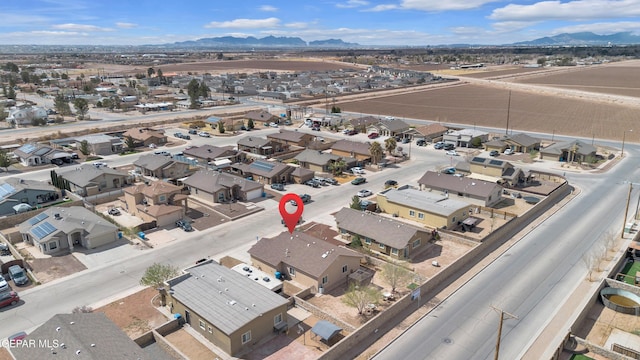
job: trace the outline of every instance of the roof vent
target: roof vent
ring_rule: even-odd
[[[256,304],[252,304],[252,307],[256,307]]]
[[[93,347],[96,347],[96,344],[93,343],[89,346]]]
[[[75,322],[71,321],[70,324],[71,325],[75,324]]]
[[[60,214],[59,213],[55,213],[54,216],[55,219],[60,220],[62,218]]]
[[[225,291],[229,291],[229,289],[227,288],[225,288]]]
[[[76,350],[75,354],[78,355],[80,355],[81,351],[82,350]]]
[[[237,302],[234,300],[232,300],[227,303],[230,305],[235,305]]]
[[[248,307],[244,307],[246,308],[244,309],[248,311],[250,309]]]
[[[61,331],[61,327],[57,327],[56,330],[56,332],[60,332]]]
[[[66,349],[66,344],[65,343],[61,343],[60,346],[61,348]]]
[[[263,279],[261,279],[265,282],[270,282],[270,278],[268,277],[263,277]]]

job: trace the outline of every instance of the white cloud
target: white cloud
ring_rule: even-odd
[[[522,5],[510,4],[502,8],[498,8],[493,11],[489,18],[493,20],[504,21],[533,21],[558,20],[577,21],[587,19],[620,18],[635,17],[640,16],[640,0],[577,0],[568,2],[552,1],[545,1],[539,2],[529,5]]]
[[[591,23],[575,25],[557,28],[552,31],[553,36],[554,35],[565,33],[588,32],[593,32],[602,35],[612,34],[620,32],[640,32],[640,22],[602,22],[600,23]]]
[[[268,5],[264,5],[259,8],[261,11],[268,12],[275,12],[279,9],[273,6]]]
[[[402,0],[400,7],[403,9],[412,10],[416,10],[432,12],[455,10],[466,10],[475,9],[489,3],[500,1],[501,0]]]
[[[211,22],[203,27],[208,28],[212,28],[235,29],[248,29],[269,28],[273,28],[279,26],[280,22],[279,18],[268,18],[266,19],[236,19],[231,21],[219,22]]]
[[[387,11],[396,9],[400,8],[396,5],[388,4],[384,4],[382,5],[378,5],[370,9],[366,10],[367,11],[372,12],[376,12]]]
[[[80,24],[66,23],[68,24],[62,24],[52,25],[52,28],[56,29],[65,30],[77,31],[94,32],[104,32],[113,31],[113,29],[100,27],[92,25]]]
[[[337,2],[336,7],[341,8],[354,8],[359,7],[366,6],[370,3],[368,1],[360,0],[349,0],[345,3],[338,3]]]
[[[288,23],[284,25],[285,27],[293,29],[303,29],[308,27],[308,23],[302,22],[294,22],[292,23]]]
[[[27,15],[12,13],[3,12],[2,16],[2,20],[0,23],[0,27],[12,27],[28,25],[34,25],[34,23],[42,23],[47,22],[48,19],[46,17],[34,15]]]
[[[116,22],[116,26],[119,28],[126,29],[134,28],[138,26],[138,25],[134,23],[122,22]]]

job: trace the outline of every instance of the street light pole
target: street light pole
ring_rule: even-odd
[[[510,318],[518,320],[518,317],[505,311],[501,309],[499,309],[493,306],[491,306],[492,309],[500,313],[500,317],[496,345],[495,351],[494,360],[498,360],[499,358],[499,352],[501,340],[501,335],[502,331],[503,323],[505,319],[505,315],[509,316]]]
[[[621,156],[619,157],[623,158],[624,156],[624,150],[626,134],[627,131],[632,132],[633,130],[631,129],[629,130],[625,130],[623,133],[623,137],[621,151]]]

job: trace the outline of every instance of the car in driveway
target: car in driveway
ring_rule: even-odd
[[[365,174],[365,170],[360,167],[353,167],[349,170],[355,175],[360,175]]]
[[[490,156],[495,157],[499,156],[499,154],[500,154],[498,150],[492,150],[489,154]]]
[[[372,133],[368,134],[368,138],[371,139],[375,139],[379,137],[379,134],[374,132],[375,133]]]
[[[445,143],[443,142],[436,142],[434,145],[434,149],[443,149],[445,145]]]
[[[193,231],[193,229],[191,225],[188,221],[184,220],[179,220],[177,221],[176,222],[176,226],[183,229],[184,231],[188,232]]]
[[[455,149],[455,145],[450,143],[446,143],[445,145],[444,143],[443,149],[446,150],[453,150]]]
[[[304,183],[305,185],[310,186],[316,188],[320,187],[322,185],[319,182],[313,179],[310,179]]]
[[[358,134],[358,131],[353,129],[351,131],[350,129],[347,133],[346,131],[346,135],[352,136]]]
[[[272,183],[270,187],[275,190],[284,191],[285,189],[284,184],[280,183]]]
[[[29,279],[26,274],[25,270],[19,265],[11,265],[8,270],[9,276],[14,282],[18,286],[22,285],[26,285],[29,281]]]
[[[22,331],[12,335],[7,338],[10,347],[14,346],[14,347],[19,345],[16,344],[18,344],[26,338],[27,334],[26,332]]]
[[[509,148],[505,150],[504,153],[506,155],[510,155],[514,154],[514,151],[511,149]]]
[[[441,172],[445,174],[451,174],[449,175],[455,174],[456,170],[455,168],[451,167],[449,168],[443,169]]]
[[[426,140],[422,139],[420,139],[416,141],[416,145],[419,146],[426,146],[427,144]]]
[[[362,177],[357,177],[351,181],[351,184],[355,185],[359,185],[364,183],[366,182],[366,178]]]
[[[210,133],[209,133],[205,131],[202,131],[198,133],[198,136],[202,137],[206,137],[207,138],[211,137]]]
[[[169,152],[165,150],[161,150],[159,151],[155,151],[154,154],[156,155],[169,156],[171,155],[170,152]]]
[[[339,184],[338,181],[333,178],[324,178],[323,181],[328,184],[334,185],[338,185]]]
[[[121,215],[121,213],[119,209],[114,207],[115,208],[112,208],[108,210],[108,214],[115,216]]]
[[[10,290],[9,285],[4,276],[0,276],[0,293],[3,293]]]
[[[384,184],[385,188],[393,187],[397,187],[398,183],[397,181],[390,179],[384,182],[386,183]]]
[[[372,195],[374,194],[370,191],[365,189],[358,191],[357,196],[360,197],[367,197]]]
[[[446,155],[451,156],[456,156],[460,155],[455,151],[457,150],[448,150],[447,152],[446,150]]]
[[[189,129],[188,133],[192,135],[197,135],[198,133],[197,129]]]
[[[301,194],[297,195],[299,196],[303,203],[304,204],[310,202],[311,198],[311,196],[307,194]],[[295,200],[291,200],[290,203],[291,205],[296,206],[298,205]]]
[[[20,300],[20,298],[16,292],[14,291],[9,291],[11,292],[7,292],[0,294],[0,307],[12,306],[17,304]]]

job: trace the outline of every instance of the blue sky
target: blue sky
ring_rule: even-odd
[[[418,46],[462,43],[479,44],[505,44],[568,32],[591,31],[601,35],[624,31],[640,33],[640,0],[587,0],[547,1],[523,0],[511,2],[496,0],[344,0],[330,1],[282,0],[267,2],[256,1],[186,0],[182,1],[150,0],[123,1],[118,0],[0,0],[0,44],[129,45],[170,43],[207,37],[230,36],[245,37],[286,36],[299,37],[306,41],[334,38],[363,45],[403,45]]]

